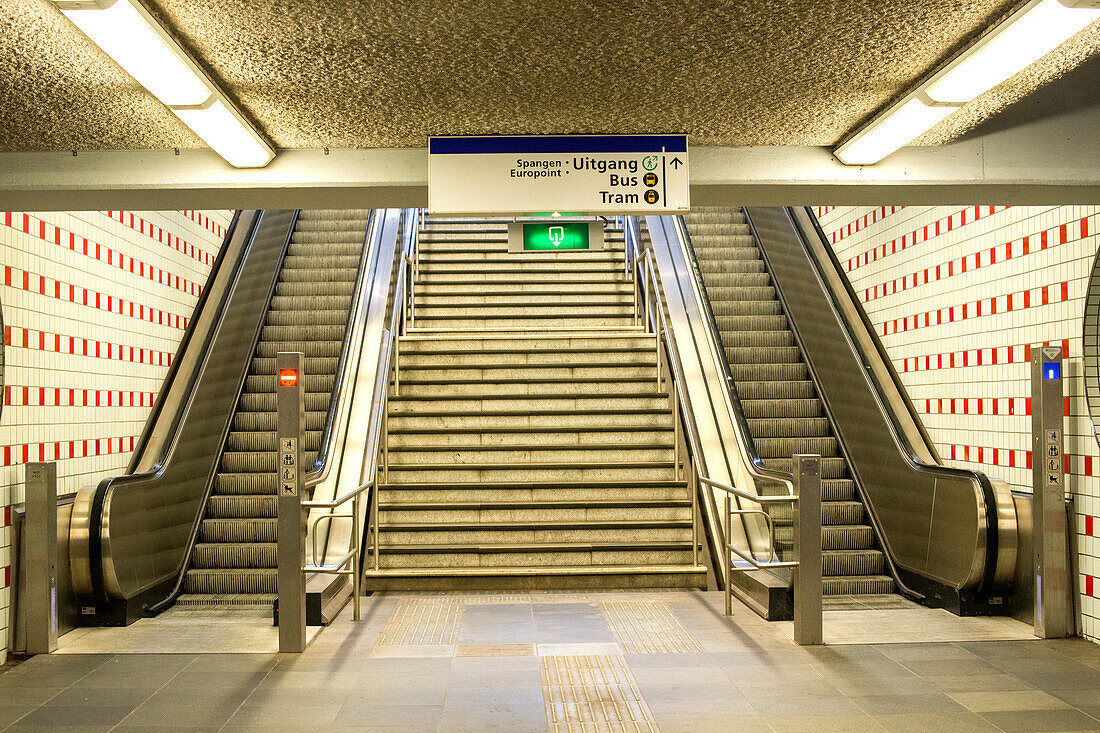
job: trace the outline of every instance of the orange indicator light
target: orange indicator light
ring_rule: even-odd
[[[294,369],[282,369],[279,373],[279,385],[286,387],[291,387],[297,385],[298,381],[298,372]]]

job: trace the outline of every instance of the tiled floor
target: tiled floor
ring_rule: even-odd
[[[292,730],[501,731],[860,731],[864,730],[969,731],[1100,730],[1100,647],[1081,640],[1017,640],[828,645],[816,648],[797,648],[779,624],[769,624],[739,606],[731,619],[723,616],[721,593],[640,593],[425,596],[385,594],[365,600],[363,620],[355,624],[347,611],[301,654],[58,654],[32,658],[0,674],[0,729],[79,727],[95,730],[150,728]],[[901,607],[894,623],[888,609],[873,610],[874,638],[895,638],[911,631],[912,609]]]

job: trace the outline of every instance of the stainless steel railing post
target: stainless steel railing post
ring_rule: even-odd
[[[798,563],[793,571],[794,591],[794,633],[796,643],[800,645],[817,645],[823,643],[822,615],[823,582],[822,577],[821,499],[821,486],[820,455],[795,454],[793,458],[793,472],[797,503],[794,515],[794,560]]]
[[[732,520],[733,516],[730,510],[731,500],[729,494],[725,494],[723,504],[723,519],[721,523],[723,530],[722,545],[723,549],[721,560],[725,567],[725,611],[727,616],[732,615],[732,587],[731,583],[732,573],[732,564],[730,546],[730,538],[732,534]]]
[[[361,616],[360,604],[362,563],[360,550],[361,544],[358,532],[359,526],[359,520],[360,494],[357,493],[352,502],[352,533],[351,540],[353,544],[354,557],[353,568],[354,575],[353,580],[353,620],[359,621]]]

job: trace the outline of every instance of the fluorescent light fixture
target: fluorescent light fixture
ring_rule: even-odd
[[[57,2],[58,7],[70,20],[129,74],[167,106],[201,104],[211,96],[212,92],[206,82],[163,30],[135,0],[105,0],[100,2]]]
[[[211,104],[193,107],[172,109],[174,113],[201,138],[232,165],[238,167],[263,167],[274,157],[274,152],[236,111],[219,100],[215,100]]]
[[[137,81],[168,107],[193,131],[230,164],[237,167],[262,167],[272,160],[275,153],[209,78],[137,0],[52,0],[58,9]]]
[[[956,110],[954,106],[929,105],[919,97],[913,97],[877,120],[851,140],[837,149],[834,154],[844,163],[850,165],[870,165],[875,163],[915,139]]]
[[[989,32],[932,76],[923,84],[851,137],[834,151],[837,158],[847,165],[871,165],[904,146],[951,114],[954,110],[1024,69],[1100,18],[1100,0],[1031,0],[1009,18]]]
[[[938,102],[961,103],[969,101],[1014,75],[1050,52],[1100,17],[1100,9],[1089,7],[1068,7],[1059,0],[1042,0],[1031,4],[986,35],[934,78],[925,90],[929,97]]]

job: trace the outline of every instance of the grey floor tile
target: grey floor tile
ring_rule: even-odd
[[[957,714],[911,713],[873,716],[874,721],[887,731],[898,733],[997,733],[998,728],[975,714],[966,712]]]
[[[149,687],[137,688],[83,688],[71,687],[62,691],[48,701],[45,705],[68,707],[84,706],[89,708],[96,707],[116,707],[129,706],[132,710],[146,700],[156,692],[156,688]]]
[[[22,705],[37,706],[44,703],[62,691],[66,687],[0,687],[0,705]]]
[[[879,649],[883,655],[898,662],[943,660],[954,659],[973,659],[976,655],[969,651],[961,645],[952,643],[905,643],[903,644],[888,644],[880,645]]]
[[[943,691],[927,680],[915,675],[910,675],[905,677],[847,676],[831,676],[830,681],[837,689],[849,696],[863,696],[888,694],[900,696],[937,694]]]
[[[987,712],[1025,710],[1058,709],[1071,707],[1070,703],[1040,689],[997,692],[959,692],[951,693],[951,697],[968,709],[974,712]],[[1088,698],[1100,704],[1095,689],[1086,692]]]
[[[488,708],[499,705],[511,707],[533,707],[543,710],[544,700],[541,686],[525,686],[521,687],[449,687],[446,692],[445,707],[456,706],[462,707],[479,705]]]
[[[194,657],[189,655],[119,655],[100,665],[74,683],[73,687],[92,688],[158,687],[168,682],[193,662]]]
[[[47,705],[36,708],[11,726],[13,729],[30,728],[97,726],[113,726],[125,718],[134,709],[129,706],[65,706]]]
[[[844,714],[826,717],[815,715],[777,715],[765,717],[771,729],[777,733],[862,733],[866,731],[876,731],[881,730],[881,726],[870,716],[858,712],[854,714]]]
[[[736,731],[740,733],[770,733],[772,729],[764,718],[754,713],[744,714],[735,714],[723,712],[713,713],[695,713],[687,711],[678,711],[672,714],[654,711],[653,717],[661,733],[707,733],[711,731]]]
[[[1012,675],[1005,673],[994,673],[990,674],[970,675],[938,675],[928,676],[923,678],[945,692],[988,691],[1006,691],[1035,689],[1034,686]]]
[[[295,688],[288,688],[284,686],[269,686],[261,683],[246,699],[244,703],[251,706],[269,704],[275,707],[290,707],[296,705],[300,705],[304,707],[315,706],[341,706],[351,693],[345,689],[333,689],[321,687]]]
[[[127,722],[123,721],[117,725],[113,727],[112,731],[124,731],[128,733],[139,733],[142,731],[146,731],[150,733],[171,733],[176,730],[179,733],[215,733],[221,729],[221,725],[132,725]]]
[[[537,657],[521,657],[517,658],[474,658],[475,662],[471,663],[469,658],[456,658],[452,667],[449,682],[450,689],[486,687],[517,687],[541,685],[541,681]],[[512,660],[522,660],[519,664],[515,663],[509,664]]]
[[[277,726],[285,728],[297,728],[301,729],[332,724],[340,709],[340,705],[327,705],[277,704],[273,701],[266,700],[262,701],[246,701],[229,719],[226,724],[226,728],[261,726]]]
[[[804,695],[792,690],[785,694],[765,698],[748,696],[748,700],[756,711],[770,721],[774,717],[827,717],[860,716],[865,714],[852,700],[842,695],[828,696]]]
[[[36,705],[17,705],[7,704],[8,700],[4,700],[3,704],[0,704],[0,730],[15,722],[30,712],[35,709]]]
[[[904,666],[913,673],[923,677],[946,676],[985,675],[1000,673],[1005,670],[977,657],[966,659],[937,659],[905,662]]]
[[[443,704],[433,705],[411,704],[407,705],[393,704],[366,704],[359,701],[348,701],[342,706],[333,723],[337,727],[342,726],[364,728],[392,728],[435,729],[441,721]]]
[[[121,723],[126,726],[169,727],[184,725],[202,727],[218,727],[226,723],[240,707],[240,702],[211,701],[203,698],[203,700],[177,701],[151,700],[144,703],[128,715]]]
[[[537,732],[545,732],[548,728],[545,715],[545,709],[541,706],[501,704],[495,704],[487,707],[482,705],[448,704],[444,706],[438,729],[441,733],[475,733],[481,731],[506,731],[518,733]]]
[[[871,715],[884,715],[914,713],[958,714],[967,712],[966,708],[944,693],[932,694],[899,694],[856,696],[851,698],[863,711]]]
[[[1068,731],[1084,731],[1100,730],[1100,721],[1075,709],[1063,709],[1059,710],[1048,710],[989,712],[979,714],[1002,730],[1009,732]]]

